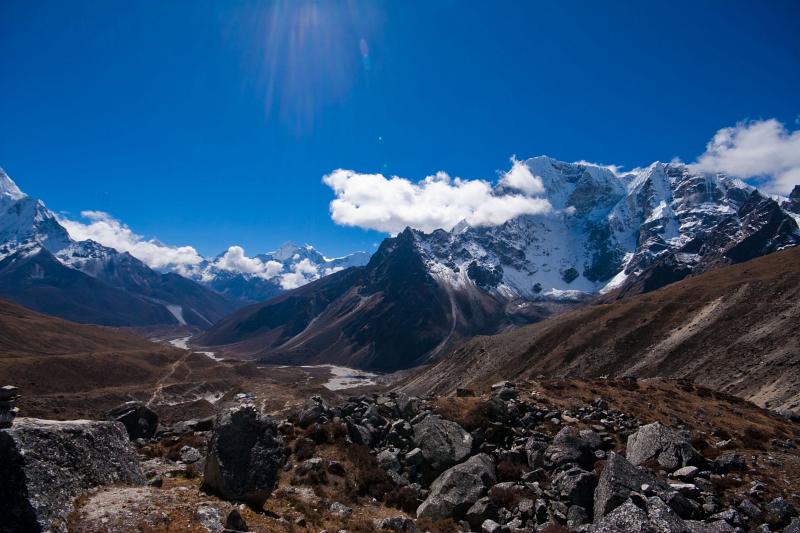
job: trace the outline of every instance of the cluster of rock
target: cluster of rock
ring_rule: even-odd
[[[345,423],[350,441],[371,447],[379,465],[396,484],[414,492],[418,499],[417,518],[455,520],[463,531],[519,533],[566,527],[571,531],[747,531],[796,531],[800,524],[796,510],[782,498],[762,502],[763,490],[758,485],[732,506],[723,506],[715,482],[748,467],[740,456],[728,453],[708,461],[694,448],[686,436],[657,423],[642,425],[638,420],[612,409],[601,399],[573,411],[561,411],[520,398],[513,382],[495,384],[485,406],[486,424],[470,432],[436,414],[427,402],[400,394],[354,397],[335,408],[315,397],[292,421],[304,428],[334,420]],[[625,456],[614,452],[616,435],[628,439]],[[561,427],[553,438],[545,433]]]

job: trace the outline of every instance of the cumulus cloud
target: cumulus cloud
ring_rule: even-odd
[[[272,278],[280,274],[283,268],[282,263],[270,260],[264,261],[258,258],[251,258],[246,256],[244,249],[240,246],[230,246],[226,252],[214,262],[214,266],[220,269],[229,271],[245,273],[255,275],[267,279]]]
[[[322,181],[332,188],[336,197],[330,204],[330,210],[333,221],[340,225],[353,226],[394,234],[398,233],[408,226],[428,232],[441,228],[449,230],[464,219],[472,226],[499,225],[518,215],[548,213],[552,208],[546,199],[531,197],[541,188],[541,180],[512,165],[512,170],[501,179],[514,184],[514,192],[499,184],[497,188],[487,181],[452,178],[445,172],[439,172],[418,182],[395,176],[388,178],[381,174],[362,174],[351,170],[339,169],[325,176]]]
[[[692,166],[697,170],[709,172],[721,172],[747,180],[752,180],[768,193],[787,195],[796,184],[800,184],[800,130],[790,131],[781,123],[773,118],[768,120],[742,122],[733,127],[721,128],[707,145],[706,150]]]
[[[280,283],[282,288],[286,290],[293,289],[303,285],[319,277],[317,266],[312,263],[307,257],[291,266],[292,271],[284,274],[280,277]]]
[[[84,211],[80,214],[86,221],[78,221],[60,217],[59,222],[65,227],[72,238],[78,241],[90,239],[121,252],[128,252],[145,263],[152,268],[158,269],[171,268],[179,271],[188,267],[199,264],[203,259],[192,246],[168,246],[154,239],[146,239],[132,231],[129,227],[107,213],[100,211]]]
[[[540,177],[533,175],[527,165],[522,162],[512,158],[512,167],[510,171],[504,174],[500,181],[499,185],[509,189],[514,189],[531,196],[544,193],[544,186]]]

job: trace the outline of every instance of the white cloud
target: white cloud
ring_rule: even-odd
[[[531,196],[544,193],[544,186],[540,177],[533,175],[529,168],[523,162],[519,161],[512,157],[512,167],[510,171],[504,174],[500,181],[499,185],[511,189],[517,190]]]
[[[246,257],[244,249],[240,246],[230,246],[226,252],[214,262],[214,266],[220,269],[229,271],[245,273],[255,275],[267,279],[272,278],[280,274],[283,268],[282,263],[275,261],[263,261],[257,258]]]
[[[286,290],[293,289],[319,278],[318,268],[307,258],[306,258],[292,265],[292,272],[283,274],[280,279],[281,287]]]
[[[428,232],[441,228],[449,230],[464,219],[472,226],[498,225],[521,214],[540,214],[550,212],[551,206],[547,200],[505,190],[500,186],[496,189],[488,181],[454,179],[444,172],[439,172],[416,183],[404,178],[395,176],[388,178],[381,174],[363,174],[350,170],[338,169],[323,177],[323,182],[332,188],[336,197],[330,204],[330,210],[333,221],[340,225],[353,226],[394,234],[398,233],[408,226]],[[525,175],[519,168],[511,170],[506,176],[518,186],[522,186],[531,191],[537,191],[536,177]]]
[[[154,239],[146,239],[135,233],[127,226],[107,213],[100,211],[82,211],[81,216],[89,222],[76,221],[61,217],[57,220],[63,225],[74,240],[80,241],[90,239],[121,252],[128,252],[151,267],[157,269],[170,268],[180,271],[187,267],[199,264],[203,259],[192,246],[168,246]]]
[[[792,190],[793,186],[800,183],[800,130],[790,131],[782,124],[773,118],[768,120],[742,122],[733,127],[724,128],[718,131],[707,145],[706,150],[692,166],[697,170],[709,172],[721,172],[747,180],[754,180],[765,192],[786,195]]]

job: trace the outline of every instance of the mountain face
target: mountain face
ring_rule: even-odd
[[[211,260],[206,260],[195,266],[189,268],[182,273],[195,281],[206,285],[218,292],[243,303],[253,303],[267,300],[287,290],[295,288],[335,272],[355,266],[363,266],[369,261],[370,253],[358,252],[339,258],[327,258],[308,244],[301,246],[288,242],[275,251],[257,255],[254,259],[265,267],[259,272],[247,272],[226,263],[224,253]]]
[[[503,297],[542,300],[584,299],[596,293],[623,287],[629,290],[650,290],[722,264],[736,263],[800,243],[797,221],[774,200],[739,181],[722,175],[696,174],[687,165],[658,163],[623,175],[594,165],[563,163],[543,156],[526,160],[527,168],[540,179],[553,210],[551,214],[517,217],[499,226],[474,228],[462,223],[451,232],[437,231],[427,235],[419,234],[419,250],[431,274],[446,285],[463,288],[474,286]]]
[[[493,227],[472,227],[462,222],[450,231],[438,230],[428,234],[410,229],[384,242],[366,267],[335,274],[262,304],[245,308],[210,329],[198,342],[232,354],[285,363],[330,362],[378,370],[395,370],[435,359],[460,339],[533,322],[603,292],[621,296],[650,291],[690,276],[797,245],[800,241],[797,222],[779,203],[740,181],[721,175],[697,174],[688,165],[658,163],[624,174],[596,165],[560,162],[544,156],[526,160],[525,165],[540,180],[552,210],[549,214],[520,216]]]
[[[383,371],[391,371],[421,364],[441,353],[458,339],[478,334],[493,333],[511,325],[529,323],[551,313],[550,306],[508,300],[485,291],[464,292],[439,282],[431,274],[419,251],[419,233],[408,229],[396,237],[384,240],[367,265],[340,271],[263,303],[245,308],[224,319],[198,338],[196,342],[231,355],[258,358],[265,362],[286,364],[331,363]]]
[[[206,328],[238,307],[236,303],[209,289],[173,273],[158,273],[128,253],[121,253],[92,241],[75,242],[43,203],[24,195],[8,176],[0,172],[0,294],[30,308],[77,322],[117,326],[137,326],[175,324]]]
[[[404,382],[403,391],[444,395],[459,387],[483,387],[502,379],[526,379],[538,376],[595,378],[628,376],[674,378],[688,378],[697,384],[743,397],[759,405],[775,409],[800,407],[800,330],[796,326],[800,316],[800,248],[796,247],[738,264],[723,267],[691,277],[649,293],[618,299],[609,294],[597,301],[547,320],[500,334],[472,339],[433,365],[422,369]]]

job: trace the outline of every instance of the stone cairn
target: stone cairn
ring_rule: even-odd
[[[20,396],[17,387],[7,385],[0,388],[0,429],[11,427],[14,419],[20,410],[16,407],[16,403]]]

